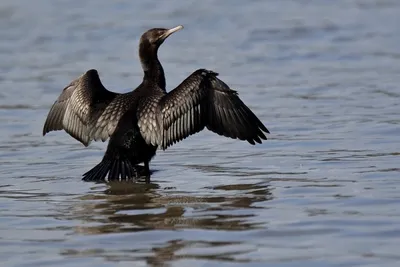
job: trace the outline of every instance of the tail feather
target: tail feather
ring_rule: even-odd
[[[110,160],[104,159],[93,168],[84,174],[83,175],[83,181],[120,181],[129,180],[133,178],[138,178],[138,174],[143,172],[139,170],[144,167],[137,165],[133,165],[127,160],[120,159],[116,159]]]

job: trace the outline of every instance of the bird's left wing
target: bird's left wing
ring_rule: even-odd
[[[193,73],[187,78],[177,87],[162,98],[159,105],[159,113],[158,117],[161,125],[161,134],[158,140],[158,145],[164,149],[200,131],[206,127],[217,134],[236,139],[245,140],[252,144],[261,143],[261,139],[267,139],[264,133],[269,133],[269,131],[257,117],[240,99],[236,91],[232,90],[224,82],[217,78],[217,73],[203,69],[199,69]]]

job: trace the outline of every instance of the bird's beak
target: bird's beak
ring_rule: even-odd
[[[164,40],[172,34],[184,28],[182,27],[184,26],[180,25],[178,26],[177,26],[168,30],[163,34],[160,36],[160,40]]]

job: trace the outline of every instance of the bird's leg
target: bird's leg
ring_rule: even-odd
[[[150,182],[150,175],[149,162],[144,162],[145,174],[145,180],[146,184],[149,184]]]
[[[134,165],[134,176],[137,180],[138,179],[144,176],[145,178],[145,183],[148,184],[150,183],[150,175],[149,162],[145,162],[144,165],[145,166],[138,165]]]
[[[140,176],[140,168],[139,170],[138,165],[135,165],[133,168],[133,177],[131,178],[136,178],[137,180]]]

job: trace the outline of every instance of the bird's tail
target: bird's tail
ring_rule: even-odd
[[[123,181],[128,180],[134,178],[138,178],[143,172],[143,166],[137,165],[133,165],[129,160],[125,159],[104,159],[93,168],[84,174],[82,180],[87,181]]]

